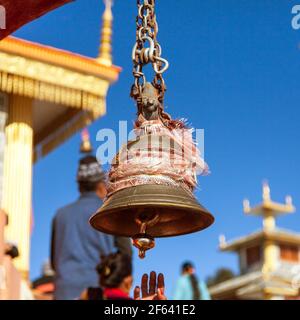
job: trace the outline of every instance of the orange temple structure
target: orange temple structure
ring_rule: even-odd
[[[263,203],[251,208],[248,200],[244,200],[244,213],[256,216],[261,216],[263,220],[263,229],[228,243],[224,236],[220,236],[220,250],[226,252],[236,252],[239,258],[239,263],[240,275],[209,288],[213,299],[235,299],[240,300],[247,299],[273,300],[296,299],[300,299],[300,294],[299,290],[300,286],[300,234],[295,232],[279,228],[276,225],[275,220],[277,216],[294,212],[294,208],[291,197],[287,196],[285,204],[277,203],[271,200],[270,189],[267,183],[263,184]]]
[[[117,81],[121,69],[113,65],[111,51],[112,19],[111,2],[106,1],[101,34],[101,41],[98,58],[92,58],[70,52],[13,37],[8,37],[0,41],[0,186],[1,210],[3,210],[0,227],[0,271],[5,268],[6,272],[0,272],[0,298],[17,298],[12,292],[18,291],[11,285],[8,270],[19,273],[27,281],[30,268],[29,260],[30,252],[30,237],[32,194],[32,165],[53,150],[78,131],[105,114],[106,110],[106,95],[111,84]],[[19,251],[19,257],[9,262],[3,254],[3,247],[6,242],[15,243]],[[3,220],[4,212],[8,217],[9,223],[4,227]]]

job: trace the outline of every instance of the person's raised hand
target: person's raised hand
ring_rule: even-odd
[[[137,300],[167,300],[166,296],[164,294],[165,290],[164,277],[160,272],[156,278],[156,272],[152,271],[150,274],[150,278],[147,273],[143,275],[141,281],[141,287],[137,286],[135,287],[134,292],[134,299]]]

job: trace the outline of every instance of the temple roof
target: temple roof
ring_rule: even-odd
[[[277,242],[289,244],[293,244],[300,245],[300,233],[298,233],[280,228],[276,228],[272,230],[262,230],[255,232],[243,237],[241,237],[228,243],[223,241],[220,245],[221,251],[237,251],[241,248],[261,243],[266,240],[273,240]]]
[[[109,66],[102,64],[96,59],[78,54],[70,51],[64,50],[30,41],[10,36],[0,41],[0,51],[18,55],[27,58],[74,70],[104,78],[113,82],[117,80],[120,72],[121,68],[113,65]]]
[[[5,109],[9,107],[9,95],[16,95],[29,99],[33,106],[34,158],[36,160],[50,152],[72,135],[106,113],[106,95],[111,84],[117,81],[121,68],[112,64],[112,2],[108,0],[105,4],[105,8],[102,20],[101,38],[98,56],[94,58],[85,56],[79,54],[10,36],[0,41],[0,95],[1,107]],[[57,0],[56,3],[69,2],[62,0]]]
[[[266,180],[263,184],[262,203],[254,207],[250,207],[249,200],[245,199],[243,203],[244,207],[244,212],[247,214],[262,216],[263,220],[263,229],[250,234],[227,243],[224,235],[219,236],[220,244],[219,246],[222,251],[237,251],[241,248],[259,244],[267,240],[272,240],[283,243],[300,245],[300,234],[292,231],[286,230],[276,227],[276,223],[275,219],[278,215],[292,213],[296,210],[293,205],[291,196],[287,196],[284,205],[271,200],[270,192],[270,188]]]
[[[22,96],[33,99],[33,128],[34,132],[35,160],[47,154],[67,139],[74,133],[106,113],[106,97],[109,86],[118,79],[121,68],[111,65],[104,64],[96,58],[91,58],[67,51],[13,37],[8,37],[0,41],[0,92]]]
[[[299,292],[299,289],[293,288],[292,283],[293,279],[292,274],[288,278],[286,270],[284,273],[285,277],[281,276],[280,269],[267,277],[260,271],[253,272],[230,279],[219,284],[213,286],[209,288],[210,293],[214,299],[230,299],[234,298],[243,299],[262,299],[264,294],[268,294],[288,296],[298,296]]]

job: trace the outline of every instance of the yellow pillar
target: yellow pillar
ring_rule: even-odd
[[[32,121],[33,116],[32,101],[31,99],[15,95],[9,96],[9,109],[8,122],[5,131],[6,143],[4,157],[3,190],[2,207],[9,217],[9,222],[5,232],[5,237],[7,241],[11,241],[16,243],[18,247],[20,255],[15,261],[15,265],[24,277],[28,277],[29,267],[30,241],[32,193],[32,159],[33,137]]]
[[[269,231],[273,231],[275,229],[276,225],[275,218],[273,214],[271,213],[266,213],[263,218],[263,224],[264,230]]]
[[[275,243],[274,242],[270,240],[266,240],[264,244],[263,250],[264,260],[262,271],[263,279],[267,282],[269,281],[273,272],[277,269],[278,257],[277,247]],[[264,289],[263,292],[264,300],[272,300],[274,297],[274,295]]]
[[[276,228],[275,213],[271,210],[267,210],[265,209],[263,213],[263,226],[265,231],[272,231]]]
[[[264,264],[263,269],[264,267],[264,273],[268,274],[273,272],[276,270],[277,266],[278,259],[277,254],[277,247],[275,243],[271,240],[266,240],[264,244],[264,249],[263,247],[264,253]]]

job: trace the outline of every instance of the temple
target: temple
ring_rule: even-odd
[[[286,202],[282,204],[272,201],[268,184],[264,182],[263,187],[263,203],[251,208],[248,200],[244,200],[244,212],[250,215],[261,216],[263,220],[263,225],[262,229],[247,236],[243,237],[231,242],[226,242],[224,235],[220,236],[220,250],[226,252],[236,252],[239,258],[239,263],[240,275],[216,285],[210,288],[210,293],[214,299],[262,299],[266,300],[277,299],[300,299],[299,282],[300,260],[300,233],[296,233],[291,231],[282,229],[277,227],[275,221],[277,216],[295,212],[290,195],[286,197]]]
[[[28,279],[30,268],[29,262],[32,207],[32,166],[78,131],[105,114],[106,110],[106,95],[111,84],[117,81],[121,69],[113,65],[111,51],[112,20],[111,1],[105,1],[105,10],[103,16],[100,47],[98,57],[93,58],[13,37],[8,37],[0,41],[0,180],[0,192],[2,215],[8,216],[8,222],[5,228],[4,239],[0,243],[14,243],[18,249],[20,255],[13,260],[13,266],[9,266],[12,271],[14,266],[24,279]],[[4,257],[0,257],[0,266],[2,269]],[[0,235],[4,228],[3,219],[0,228]],[[0,288],[3,283],[8,279],[0,279]]]

